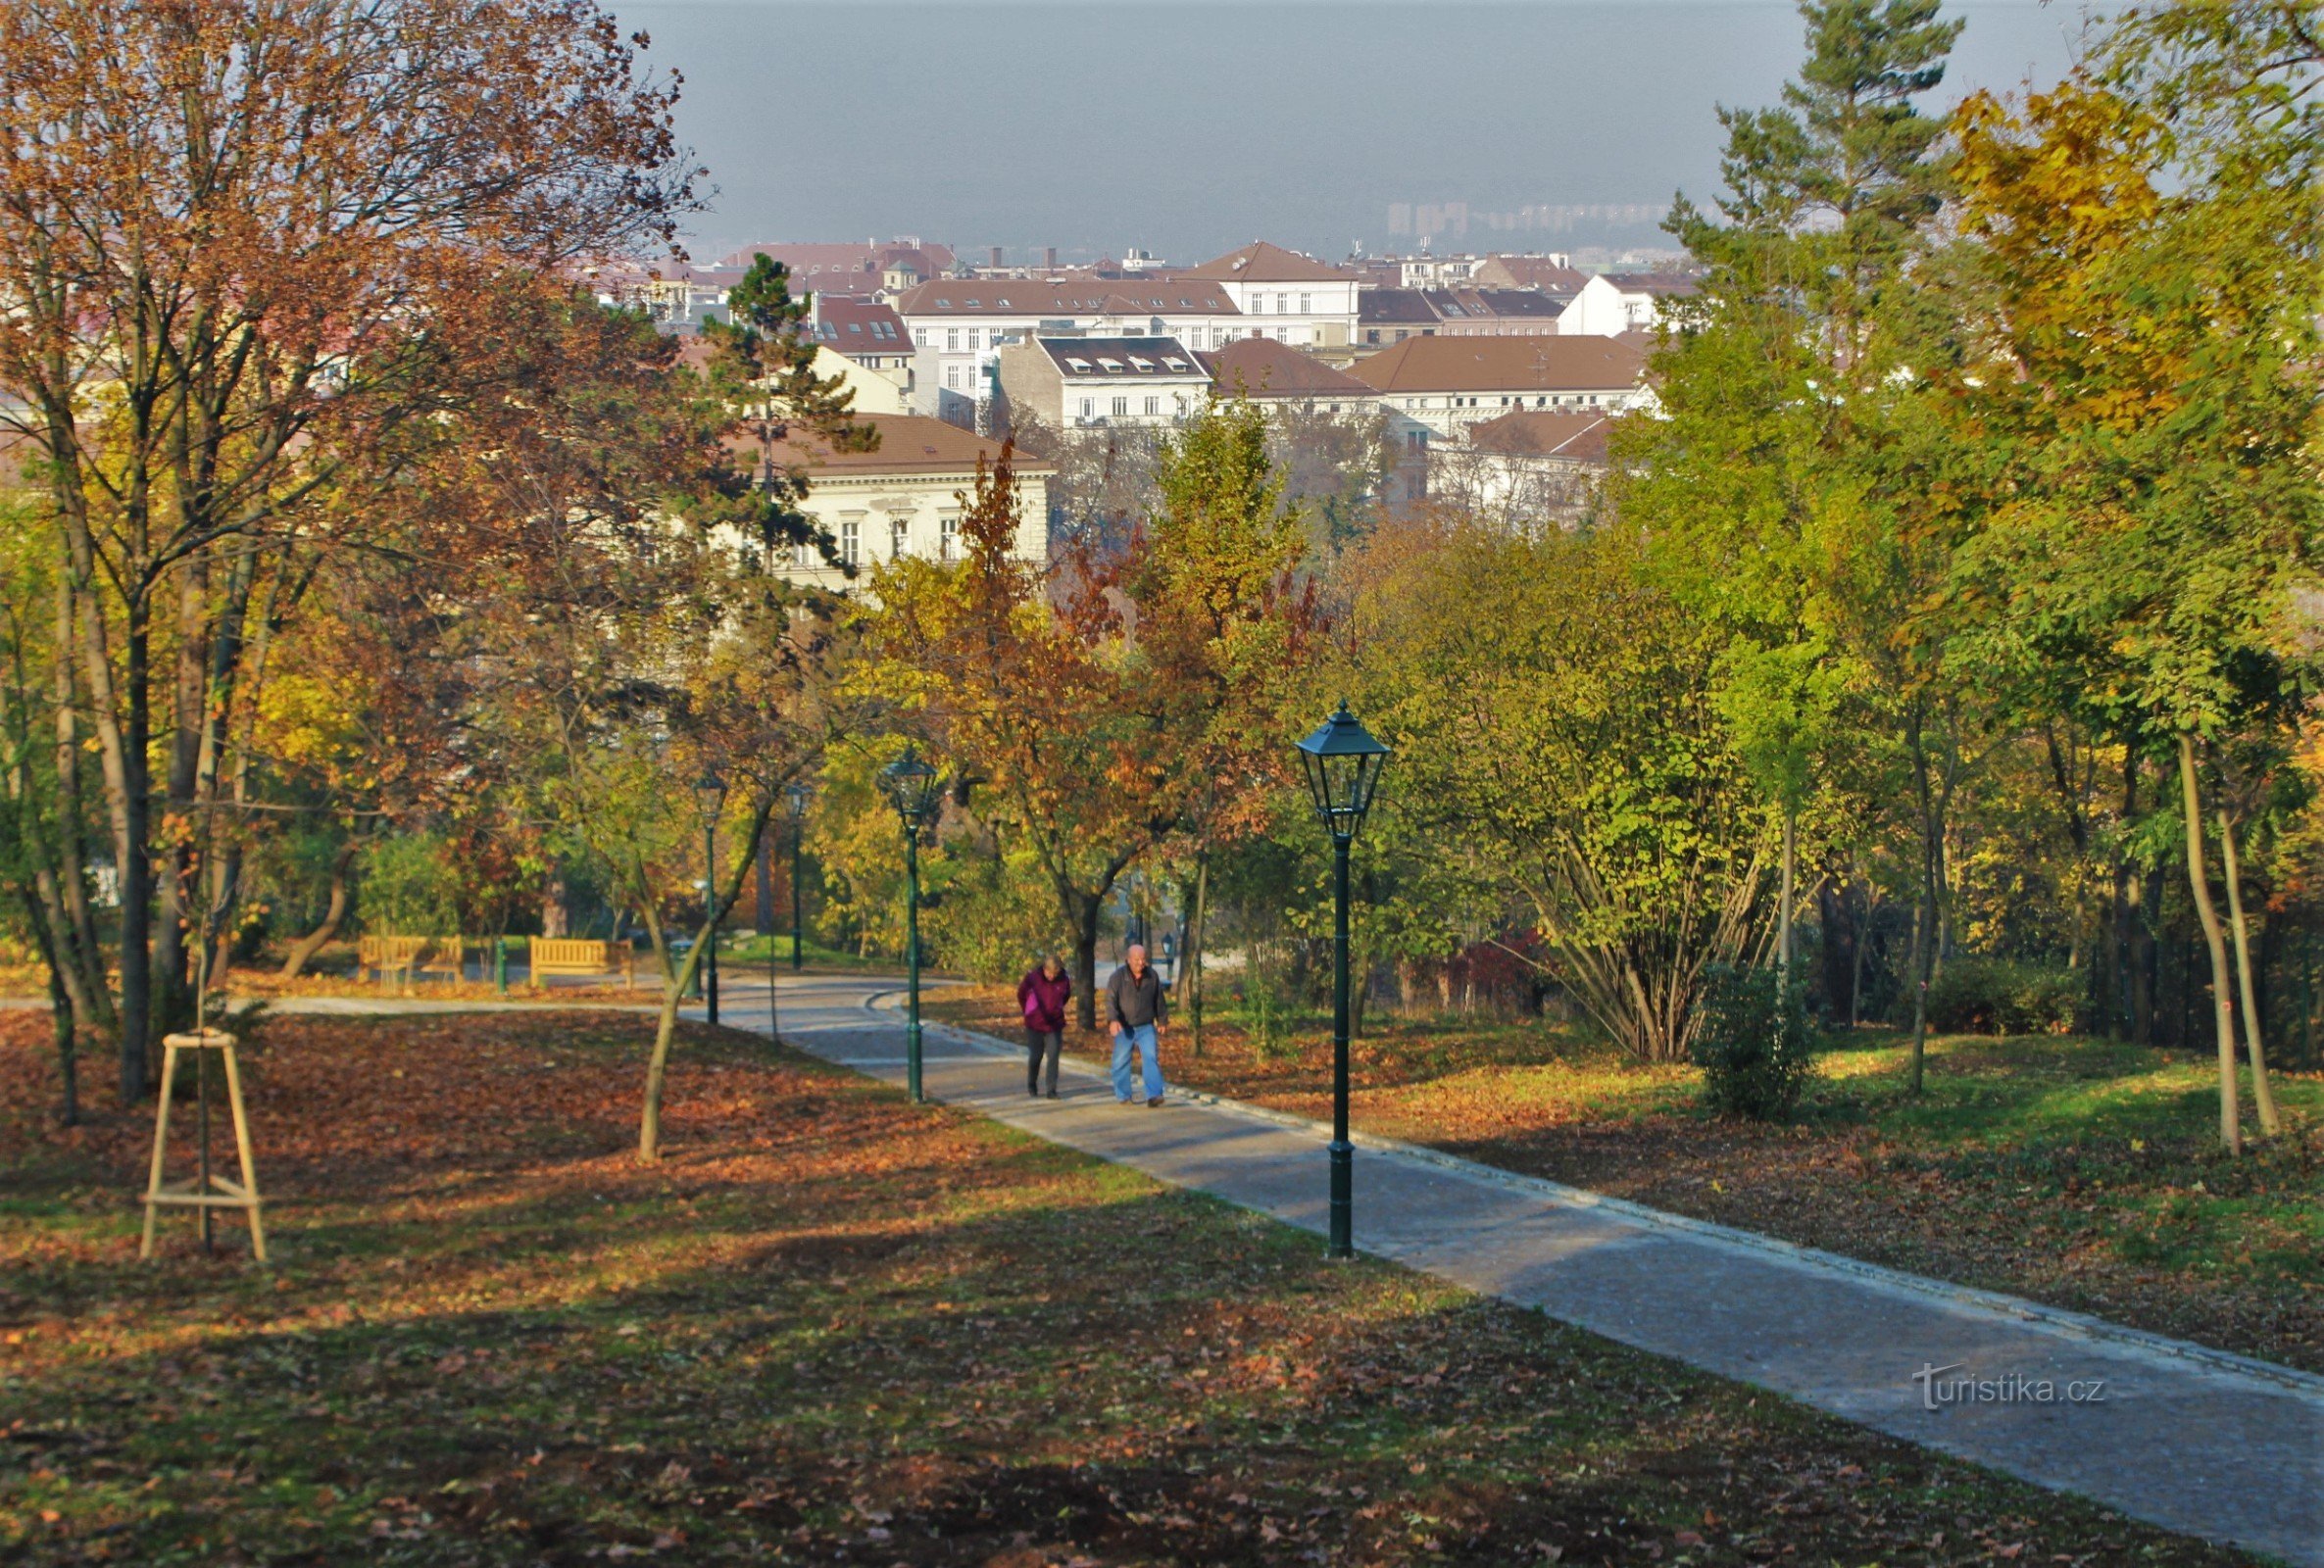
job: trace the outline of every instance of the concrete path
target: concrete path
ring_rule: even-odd
[[[2003,1297],[1946,1285],[1385,1141],[1358,1140],[1355,1231],[1360,1249],[1698,1367],[1781,1393],[1849,1419],[2175,1530],[2324,1568],[2324,1379]],[[1162,1109],[1118,1105],[1102,1075],[1067,1062],[1057,1102],[1027,1099],[1022,1053],[976,1035],[932,1025],[925,1030],[924,1084],[930,1098],[973,1108],[1016,1128],[1322,1234],[1326,1219],[1325,1127],[1233,1102],[1174,1094]],[[890,981],[812,977],[785,981],[777,999],[786,1043],[886,1080],[903,1080],[903,1033]],[[765,983],[728,994],[725,1022],[765,1030]]]

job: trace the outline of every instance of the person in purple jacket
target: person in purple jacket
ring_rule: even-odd
[[[1058,1099],[1058,1076],[1066,1004],[1072,994],[1071,982],[1058,957],[1052,953],[1022,978],[1016,990],[1028,1037],[1028,1095]],[[1046,1087],[1042,1082],[1044,1057],[1046,1061]]]

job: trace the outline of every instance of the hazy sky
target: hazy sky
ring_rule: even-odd
[[[1769,103],[1800,58],[1802,24],[1786,0],[1411,0],[1390,5],[1349,0],[1056,0],[1040,5],[1002,0],[607,0],[625,24],[652,34],[651,59],[687,78],[678,123],[717,189],[691,244],[704,260],[750,240],[814,240],[918,234],[981,257],[984,246],[1114,253],[1136,244],[1173,261],[1200,261],[1260,235],[1331,256],[1411,242],[1389,233],[1389,205],[1464,202],[1475,212],[1578,204],[1662,204],[1676,188],[1711,195],[1719,142],[1713,105]],[[1942,96],[2054,77],[2067,62],[2086,14],[2078,0],[1952,0],[1967,24]],[[1591,236],[1491,235],[1472,227],[1468,245],[1554,249]],[[1651,244],[1651,227],[1614,236]]]

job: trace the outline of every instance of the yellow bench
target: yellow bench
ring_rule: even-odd
[[[458,937],[369,935],[359,938],[357,980],[360,985],[369,977],[434,975],[453,980],[463,979],[466,942]]]
[[[618,944],[584,939],[550,939],[530,938],[529,983],[537,989],[545,978],[561,976],[596,979],[619,975],[625,987],[634,984],[634,952],[626,943]]]

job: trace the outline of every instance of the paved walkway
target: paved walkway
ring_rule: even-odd
[[[1401,1145],[1360,1139],[1356,1167],[1356,1240],[1360,1249],[1649,1350],[1779,1393],[1859,1423],[2176,1530],[2324,1568],[2324,1379],[2003,1297],[1953,1287]],[[1025,1097],[1022,1054],[974,1034],[929,1025],[924,1042],[925,1092],[1034,1134],[1322,1234],[1326,1220],[1325,1127],[1233,1102],[1175,1095],[1163,1109],[1117,1105],[1104,1077],[1068,1062],[1055,1102]],[[885,1080],[903,1080],[903,1033],[890,981],[808,977],[784,983],[778,1000],[787,1043]],[[726,1022],[765,1030],[765,984],[727,996]],[[1947,1403],[1946,1388],[1966,1377],[1982,1384]]]

